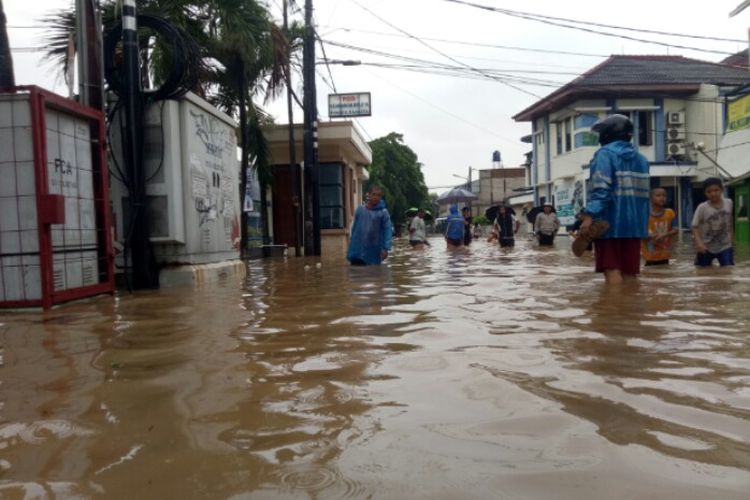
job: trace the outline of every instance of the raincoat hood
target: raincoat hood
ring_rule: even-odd
[[[378,202],[379,203],[372,208],[369,208],[369,205],[368,208],[368,209],[373,210],[382,210],[386,209],[386,205],[384,201],[382,199]]]
[[[628,141],[621,140],[617,140],[606,145],[601,148],[605,149],[613,153],[624,160],[628,160],[629,161],[634,159],[637,153],[632,143]]]
[[[449,211],[450,215],[457,215],[459,214],[458,209],[459,208],[455,205],[451,206],[450,205]]]

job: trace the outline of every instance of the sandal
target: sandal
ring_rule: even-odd
[[[586,236],[580,235],[577,236],[572,244],[572,250],[575,256],[581,257],[587,249],[590,243],[604,234],[609,228],[609,223],[605,220],[597,220],[592,223]]]

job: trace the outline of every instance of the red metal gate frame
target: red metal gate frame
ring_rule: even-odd
[[[108,170],[106,160],[106,127],[103,113],[36,86],[19,86],[7,90],[6,93],[27,93],[30,97],[33,146],[40,259],[40,273],[42,298],[38,300],[29,300],[0,302],[0,307],[41,307],[47,310],[56,304],[100,294],[114,292],[114,258],[112,246],[109,206]],[[50,107],[87,120],[92,127],[92,171],[97,232],[97,250],[98,258],[106,257],[106,279],[94,285],[59,291],[54,290],[51,226],[42,209],[49,204],[50,197],[47,170],[47,151],[45,110]]]

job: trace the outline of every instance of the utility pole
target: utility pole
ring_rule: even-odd
[[[295,257],[301,256],[301,242],[302,240],[300,218],[300,182],[299,173],[296,167],[297,163],[296,158],[296,144],[294,130],[294,114],[292,104],[292,89],[291,66],[290,62],[291,52],[290,36],[288,26],[288,0],[283,0],[283,27],[287,42],[285,69],[287,79],[286,83],[288,115],[288,123],[289,161],[292,180],[292,199],[294,219],[295,249]]]
[[[135,0],[123,0],[122,17],[122,33],[124,68],[124,86],[125,90],[120,98],[124,100],[125,126],[122,131],[123,147],[123,155],[128,176],[131,182],[129,196],[130,214],[126,236],[126,245],[130,245],[132,267],[133,285],[135,289],[159,288],[159,276],[150,242],[149,220],[146,193],[146,180],[143,165],[143,104],[140,71],[140,63],[137,32]]]
[[[319,182],[317,113],[315,79],[315,38],[312,18],[313,10],[312,0],[305,0],[305,28],[303,46],[304,98],[304,143],[305,197],[305,255],[321,255],[319,201]]]
[[[0,0],[0,89],[7,89],[15,86],[13,63],[12,56],[10,49],[9,40],[7,35],[6,18],[2,1]]]
[[[77,61],[79,80],[79,103],[94,108],[100,111],[104,111],[103,58],[102,44],[101,17],[97,0],[76,0],[76,41]]]

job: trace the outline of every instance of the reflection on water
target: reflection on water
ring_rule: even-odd
[[[227,281],[195,290],[168,290],[92,300],[41,314],[4,314],[0,318],[0,497],[15,498],[670,498],[747,498],[750,484],[750,264],[741,250],[736,269],[694,270],[686,246],[679,261],[668,268],[646,270],[639,281],[615,290],[605,288],[586,260],[575,260],[561,240],[556,249],[538,250],[525,241],[508,253],[481,241],[468,250],[448,253],[438,241],[421,254],[400,245],[387,267],[351,269],[341,262],[283,259],[250,263],[246,283]]]

